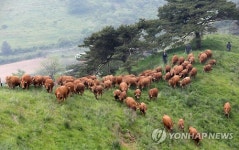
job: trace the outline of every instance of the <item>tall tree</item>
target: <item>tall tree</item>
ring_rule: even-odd
[[[54,79],[55,74],[60,71],[60,64],[58,59],[54,57],[50,57],[48,58],[42,62],[41,61],[41,65],[43,69],[41,72],[44,72],[50,76]]]
[[[187,38],[191,36],[195,37],[196,43],[196,48],[201,48],[201,41],[202,35],[206,32],[215,32],[216,28],[213,26],[213,22],[223,20],[238,19],[239,11],[235,3],[224,0],[193,0],[195,1],[189,0],[167,0],[167,4],[163,6],[158,8],[158,15],[160,22],[161,28],[166,32],[158,39],[161,41],[161,45],[165,47],[171,44],[182,44]]]
[[[87,57],[86,55],[87,62],[86,63],[88,67],[89,67],[87,72],[92,74],[93,73],[98,72],[98,71],[102,66],[107,65],[108,65],[109,68],[109,62],[111,61],[114,54],[116,50],[115,48],[119,46],[120,44],[117,38],[118,38],[118,35],[115,29],[111,26],[107,26],[100,31],[96,33],[94,33],[89,37],[84,40],[84,42],[83,46],[89,47],[90,51],[87,51],[86,53]]]

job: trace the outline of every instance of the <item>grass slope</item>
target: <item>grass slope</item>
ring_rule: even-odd
[[[171,149],[231,149],[238,149],[239,145],[238,131],[239,121],[237,115],[239,112],[239,66],[239,43],[235,42],[239,40],[238,36],[216,35],[207,35],[202,43],[205,47],[213,50],[213,56],[218,62],[210,73],[202,73],[203,65],[197,62],[193,65],[198,69],[198,75],[192,82],[190,87],[182,90],[179,88],[172,89],[162,80],[150,86],[159,88],[160,92],[158,99],[154,101],[149,101],[147,93],[147,89],[143,90],[141,101],[145,102],[148,106],[148,110],[146,116],[142,116],[138,111],[135,113],[130,110],[123,104],[115,101],[113,97],[114,88],[104,92],[103,96],[97,101],[91,92],[86,90],[83,96],[77,95],[68,98],[66,102],[62,104],[57,103],[54,94],[49,94],[43,89],[36,89],[32,87],[30,90],[23,90],[19,88],[12,90],[5,87],[0,89],[0,133],[0,148],[3,149]],[[174,123],[175,132],[182,132],[177,129],[176,124],[179,118],[185,118],[186,133],[189,125],[194,126],[200,132],[209,133],[225,132],[233,133],[233,139],[229,140],[218,139],[220,140],[203,139],[200,146],[196,146],[193,141],[184,139],[172,140],[167,138],[164,142],[157,144],[153,141],[151,135],[154,129],[163,129],[163,125],[161,121],[163,114],[168,114],[173,119]],[[135,67],[135,71],[151,69],[162,64],[161,55],[159,54],[148,58],[138,63],[139,65]],[[232,106],[232,111],[229,120],[223,115],[223,105],[226,101],[230,101]],[[229,39],[233,45],[232,52],[225,52],[225,44]],[[181,51],[169,53],[169,60],[174,53],[176,53],[181,56],[187,56]],[[132,97],[134,88],[130,88],[128,95]],[[196,57],[200,50],[193,51]]]

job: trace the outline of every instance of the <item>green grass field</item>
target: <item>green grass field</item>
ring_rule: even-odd
[[[196,78],[192,80],[191,85],[184,89],[178,87],[174,89],[168,86],[167,82],[163,80],[152,84],[151,87],[157,87],[160,92],[157,100],[149,100],[147,93],[148,89],[144,89],[141,100],[147,104],[148,108],[146,116],[141,115],[139,111],[135,113],[127,108],[125,104],[115,101],[113,97],[114,88],[104,92],[102,97],[96,100],[93,94],[87,89],[83,95],[74,95],[70,97],[63,104],[58,104],[54,94],[46,93],[45,89],[31,87],[29,91],[18,88],[13,90],[3,86],[0,90],[0,149],[96,149],[146,149],[150,150],[155,149],[183,150],[194,149],[221,149],[226,150],[239,148],[239,134],[238,130],[239,122],[239,117],[237,117],[239,112],[239,49],[238,36],[224,35],[206,35],[203,41],[203,49],[211,49],[213,52],[213,58],[217,60],[217,65],[213,66],[213,70],[209,73],[203,73],[202,69],[203,65],[198,63],[198,59],[194,66],[199,70]],[[168,114],[172,119],[174,123],[174,133],[181,132],[177,128],[177,122],[179,118],[185,118],[185,132],[188,132],[188,127],[192,126],[202,133],[233,133],[233,139],[203,139],[198,147],[192,140],[184,139],[171,140],[168,138],[158,145],[152,138],[152,134],[155,129],[163,129],[162,118],[163,114]],[[152,69],[162,65],[161,55],[158,54],[140,61],[134,69],[136,72],[148,69]],[[231,102],[232,110],[229,119],[224,116],[223,110],[223,106],[226,101]],[[233,48],[231,52],[225,52],[225,42],[232,41]],[[175,53],[181,56],[185,56],[183,49]],[[128,96],[133,96],[134,87],[128,91]],[[202,50],[194,50],[193,52],[196,57]],[[169,60],[175,52],[169,53]]]

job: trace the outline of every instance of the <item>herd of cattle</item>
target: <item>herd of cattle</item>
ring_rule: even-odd
[[[78,94],[83,95],[86,89],[90,90],[94,95],[97,100],[102,96],[103,92],[111,88],[115,88],[112,94],[114,99],[121,102],[126,104],[126,106],[135,111],[138,110],[145,116],[147,110],[147,106],[144,102],[140,102],[141,93],[147,89],[149,99],[157,99],[159,91],[159,89],[155,87],[151,88],[153,82],[157,82],[163,79],[170,86],[173,88],[178,87],[184,88],[191,83],[192,79],[196,77],[198,70],[197,68],[193,66],[196,61],[194,54],[190,52],[186,58],[182,56],[180,57],[175,54],[173,56],[170,63],[163,67],[159,66],[154,69],[145,70],[138,75],[131,74],[114,76],[116,75],[108,75],[101,78],[96,77],[95,75],[91,75],[78,78],[71,76],[63,75],[59,77],[55,81],[48,76],[44,76],[38,75],[33,76],[26,74],[21,77],[15,76],[6,76],[6,83],[9,88],[13,89],[18,86],[24,89],[28,89],[32,85],[35,87],[44,87],[48,93],[53,93],[53,88],[55,87],[54,93],[58,102],[60,103],[65,101],[70,95],[74,94]],[[205,72],[209,72],[212,70],[212,66],[216,64],[216,60],[212,58],[212,50],[207,49],[198,55],[198,62],[204,65],[203,70]],[[173,123],[171,118],[167,115],[164,115],[162,119],[163,123],[165,127],[168,131],[172,131],[173,127]],[[190,127],[189,132],[194,140],[198,143],[201,140],[200,135],[194,127]],[[224,107],[225,116],[226,114],[229,118],[229,115],[231,107],[229,102],[227,102]],[[178,127],[184,131],[184,120],[180,119],[178,122]],[[134,90],[134,96],[129,96],[127,92],[130,88]]]

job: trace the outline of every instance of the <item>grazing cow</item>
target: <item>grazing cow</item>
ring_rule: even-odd
[[[191,77],[195,78],[197,74],[197,70],[194,66],[189,73],[189,77],[190,77],[193,78]]]
[[[29,89],[31,82],[32,84],[32,79],[30,75],[28,74],[24,74],[21,78],[21,85],[22,89]]]
[[[69,89],[65,86],[64,85],[62,86],[57,87],[55,91],[55,95],[58,101],[58,103],[62,102],[63,101],[64,102],[67,98],[69,93]]]
[[[179,119],[178,123],[178,127],[179,129],[184,131],[184,121],[181,117],[181,119]]]
[[[167,130],[167,131],[172,132],[173,128],[173,124],[172,120],[169,116],[164,114],[164,115],[162,119],[164,126]]]
[[[200,53],[199,56],[199,62],[201,63],[205,63],[207,59],[207,54],[203,52],[204,53]]]
[[[162,67],[161,66],[157,66],[159,67],[155,68],[155,71],[158,72],[162,72]]]
[[[102,98],[103,91],[103,87],[100,85],[95,85],[91,87],[91,89],[93,93],[94,94],[96,99],[98,100],[98,96],[101,96]]]
[[[43,80],[44,80],[43,76],[39,75],[35,75],[37,76],[33,76],[32,79],[32,83],[36,89],[36,87],[41,87],[43,84]]]
[[[63,84],[69,89],[69,95],[72,95],[74,92],[74,83],[72,82],[67,82]]]
[[[191,78],[190,77],[186,77],[184,78],[180,81],[180,85],[183,89],[187,84],[188,86],[191,82]]]
[[[78,94],[83,95],[83,94],[85,90],[85,85],[81,82],[74,82],[74,92]]]
[[[121,92],[119,96],[119,99],[122,103],[124,100],[125,98],[126,100],[127,95],[126,91],[122,91],[124,92]]]
[[[18,76],[6,76],[6,80],[5,78],[6,82],[6,84],[7,84],[9,88],[13,89],[17,86],[19,86],[20,88],[21,80]]]
[[[54,81],[53,80],[49,78],[50,79],[45,80],[44,85],[44,86],[46,89],[48,93],[52,93],[54,85]]]
[[[119,96],[121,92],[119,89],[116,89],[113,93],[113,95],[116,101],[117,100],[119,99]]]
[[[169,72],[171,72],[171,76],[175,75],[179,75],[180,72],[184,69],[182,65],[175,65],[171,71]]]
[[[179,57],[177,55],[173,55],[171,62],[173,66],[174,65],[178,62]]]
[[[196,63],[195,62],[195,57],[191,57],[187,60],[192,64]]]
[[[201,139],[201,137],[200,133],[197,132],[199,131],[195,130],[197,129],[191,126],[189,128],[189,133],[191,137],[196,143],[198,145]]]
[[[216,65],[216,60],[215,59],[211,59],[209,60],[208,60],[207,64],[214,65]]]
[[[204,66],[203,69],[204,72],[210,72],[212,69],[212,65],[208,64]]]
[[[112,87],[112,81],[111,80],[107,80],[103,82],[104,89],[108,89]]]
[[[42,84],[43,85],[45,85],[45,81],[48,79],[53,79],[49,76],[41,76],[43,77]]]
[[[188,69],[186,69],[182,70],[179,74],[180,78],[183,78],[187,76],[188,74]]]
[[[140,111],[143,115],[145,115],[147,110],[147,105],[143,102],[141,102],[138,107]]]
[[[122,92],[125,91],[127,92],[128,90],[128,86],[126,82],[121,82],[119,86],[119,88]]]
[[[137,86],[137,78],[134,76],[125,76],[122,80],[122,81],[127,83],[128,87],[131,87],[131,84],[133,86]]]
[[[113,86],[118,85],[122,82],[122,78],[124,77],[120,76],[114,76],[113,81],[112,79],[112,84]]]
[[[167,72],[164,76],[164,80],[167,81],[172,77],[170,72]]]
[[[157,99],[159,90],[156,88],[151,88],[153,89],[149,89],[148,94],[150,100],[153,99]]]
[[[207,57],[207,58],[211,58],[212,56],[212,50],[208,49],[204,51],[206,53]]]
[[[56,80],[58,85],[62,85],[67,82],[73,82],[75,78],[72,76],[68,76],[64,75],[59,77],[58,76],[57,80]]]
[[[192,70],[193,66],[192,64],[188,64],[186,67],[186,70],[187,68],[189,72]]]
[[[181,57],[179,57],[177,64],[180,65],[185,61],[185,59],[182,55]]]
[[[125,100],[126,105],[130,108],[136,111],[136,109],[137,109],[139,104],[133,99],[135,98],[129,97],[128,96]]]
[[[231,106],[229,102],[226,102],[224,105],[224,111],[225,117],[226,115],[229,119],[229,114],[231,110]]]
[[[142,93],[140,89],[136,89],[134,92],[134,96],[136,100],[139,100],[141,96],[141,92]]]
[[[180,80],[180,76],[179,75],[175,75],[170,79],[168,81],[169,86],[172,86],[173,88],[177,87],[175,86],[178,85]]]
[[[153,81],[160,81],[158,80],[162,79],[162,72],[155,72],[157,73],[153,73],[152,75],[153,79],[152,77]]]
[[[151,83],[151,79],[148,77],[143,77],[145,78],[141,78],[138,82],[138,86],[137,87],[141,89],[144,89],[144,87],[149,87]]]
[[[188,60],[192,57],[194,57],[194,55],[195,54],[191,53],[187,55],[187,60]]]
[[[171,68],[171,66],[170,65],[166,65],[165,68],[165,73],[170,72]]]

